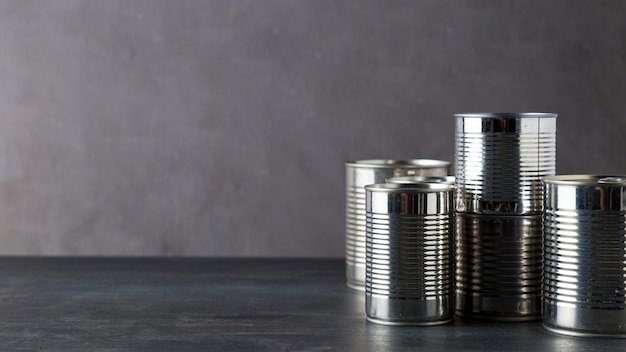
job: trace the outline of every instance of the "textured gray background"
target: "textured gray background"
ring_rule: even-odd
[[[248,1],[90,0],[23,1],[0,1],[0,254],[294,256],[343,256],[344,247],[344,160],[380,157],[426,157],[452,160],[453,113],[465,111],[558,111],[558,173],[626,172],[624,131],[626,127],[626,1],[364,1],[358,0]]]

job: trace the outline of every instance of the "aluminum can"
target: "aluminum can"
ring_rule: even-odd
[[[454,260],[453,231],[453,185],[443,183],[397,184],[386,183],[366,186],[367,231],[366,242],[366,314],[369,321],[386,325],[437,325],[452,321],[454,317]]]
[[[626,337],[626,175],[564,175],[544,178],[544,212],[543,216],[544,236],[543,267],[543,322],[545,329],[567,335],[584,336]]]
[[[541,215],[514,216],[465,214],[456,212],[456,311],[459,316],[478,319],[508,321],[521,321],[538,320],[541,316],[542,235]]]
[[[456,211],[479,214],[541,215],[542,199],[542,177],[555,174],[556,160],[556,114],[550,113],[467,113],[455,115],[455,166],[457,190],[456,201]]]
[[[355,289],[364,290],[365,284],[365,194],[364,185],[383,183],[389,178],[403,176],[444,176],[449,174],[450,162],[446,161],[426,159],[394,160],[384,159],[350,161],[346,163],[346,273],[347,285]]]

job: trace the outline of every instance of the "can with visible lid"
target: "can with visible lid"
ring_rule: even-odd
[[[514,216],[469,214],[456,212],[456,311],[459,316],[479,319],[509,321],[520,321],[537,320],[541,318],[542,232],[541,215]]]
[[[365,280],[365,194],[364,185],[383,183],[389,178],[403,176],[444,176],[449,174],[450,162],[438,160],[422,159],[396,160],[384,159],[365,160],[351,161],[346,163],[346,277],[348,286],[360,290],[364,290]]]
[[[456,210],[462,212],[480,214],[541,215],[542,191],[541,177],[555,175],[556,157],[556,114],[550,113],[464,113],[455,115],[455,164],[457,189],[456,202]]]
[[[454,271],[453,220],[453,185],[444,183],[426,183],[400,184],[387,183],[366,186],[366,287],[366,312],[368,321],[388,325],[437,325],[452,321],[454,317]]]
[[[543,326],[550,331],[568,335],[587,336],[626,337],[626,175],[562,175],[544,178],[544,211],[543,216],[544,238],[543,263]]]

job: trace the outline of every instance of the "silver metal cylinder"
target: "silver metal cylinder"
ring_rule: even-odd
[[[368,321],[388,325],[437,325],[452,321],[454,317],[453,204],[453,185],[441,183],[404,184],[389,184],[366,185],[367,232],[366,241],[366,312]]]
[[[403,176],[444,176],[449,174],[450,162],[438,160],[422,159],[400,160],[376,159],[372,160],[366,160],[350,161],[346,163],[346,273],[347,285],[355,289],[364,290],[365,282],[365,226],[365,193],[364,186],[371,184],[383,183],[389,178]]]
[[[544,235],[543,266],[543,324],[546,329],[566,335],[589,336],[626,337],[626,176],[600,175],[564,175],[544,178],[544,213],[543,217]]]
[[[456,212],[456,309],[459,316],[491,320],[516,321],[539,320],[541,315],[541,277],[542,273],[541,260],[542,230],[541,215],[521,216],[502,216],[466,214]]]
[[[455,115],[456,120],[455,135],[455,164],[457,189],[456,202],[456,211],[478,214],[541,215],[542,208],[542,177],[555,174],[556,158],[556,114],[550,113],[468,113]]]

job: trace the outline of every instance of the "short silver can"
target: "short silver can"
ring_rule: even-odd
[[[436,325],[451,322],[454,318],[454,260],[453,231],[453,185],[443,183],[397,184],[386,183],[366,186],[367,229],[366,250],[366,313],[368,321],[386,325],[413,325],[417,326]]]
[[[505,321],[520,321],[539,320],[541,316],[542,234],[541,215],[513,216],[503,216],[467,214],[456,212],[456,311],[459,316],[477,319]]]
[[[544,229],[543,262],[543,324],[546,329],[558,333],[577,336],[626,337],[626,175],[562,175],[544,178],[544,204],[543,225]]]
[[[384,183],[388,178],[404,176],[444,176],[449,174],[450,162],[441,160],[421,159],[396,160],[392,159],[372,159],[346,162],[346,223],[345,227],[346,247],[346,280],[349,287],[360,290],[364,290],[365,284],[365,234],[366,228],[365,211],[365,191],[364,186],[371,184]]]

